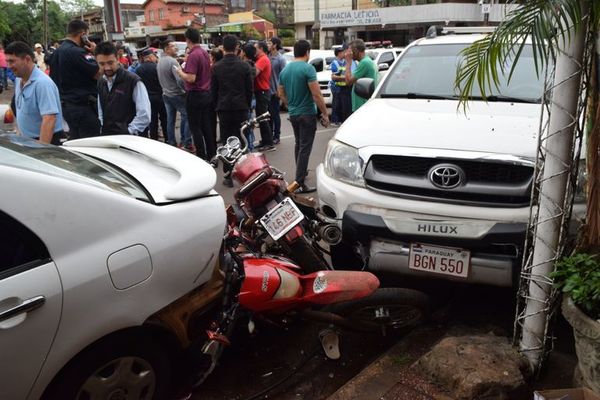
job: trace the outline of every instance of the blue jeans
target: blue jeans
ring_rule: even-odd
[[[8,87],[7,78],[7,68],[0,68],[0,86],[5,89]]]
[[[280,108],[280,98],[275,94],[271,96],[269,106],[269,112],[271,116],[271,123],[273,130],[273,140],[280,140],[281,127]]]
[[[177,111],[179,112],[181,117],[180,133],[181,135],[181,144],[184,146],[188,146],[192,144],[188,123],[186,107],[186,100],[185,95],[173,96],[172,97],[163,95],[163,98],[167,113],[167,144],[176,145],[175,128]]]

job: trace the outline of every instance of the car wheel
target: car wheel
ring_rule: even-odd
[[[44,395],[44,399],[73,399],[77,400],[110,399],[160,400],[167,397],[171,374],[171,368],[169,358],[158,342],[152,340],[130,337],[105,341],[85,351],[74,359],[59,375]]]

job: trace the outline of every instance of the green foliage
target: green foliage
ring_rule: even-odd
[[[43,38],[43,23],[42,2],[37,0],[29,0],[23,3],[0,2],[0,9],[4,10],[0,14],[0,38],[7,42],[18,41],[23,41],[31,45],[37,42],[42,42]],[[69,17],[57,2],[52,1],[48,1],[48,33],[50,41],[61,39],[65,37],[66,27],[69,21]],[[7,26],[4,26],[4,19]]]
[[[478,41],[463,51],[464,60],[458,69],[455,84],[461,95],[461,104],[465,107],[469,96],[478,88],[484,99],[493,87],[498,87],[500,75],[511,77],[528,37],[531,40],[535,65],[538,74],[555,59],[559,48],[569,43],[571,36],[570,29],[572,25],[577,30],[584,28],[582,0],[529,0],[524,2],[514,0],[509,3],[520,4],[520,7],[512,11],[493,33],[483,39]],[[590,6],[590,16],[593,26],[597,27],[600,22],[600,2],[593,0],[585,0]],[[505,65],[512,65],[510,69]],[[512,63],[506,62],[513,59]]]
[[[585,313],[593,319],[600,319],[600,264],[597,256],[584,253],[575,253],[574,255],[561,259],[556,266],[556,271],[551,274],[557,288],[573,299],[574,303]]]
[[[255,40],[259,40],[264,39],[260,32],[257,31],[252,25],[248,24],[243,26],[242,31],[240,35],[241,39],[245,41],[254,39]]]
[[[281,28],[283,29],[278,29],[278,37],[281,38],[294,38],[295,36],[295,32],[293,29],[289,29]]]
[[[264,8],[259,11],[256,14],[262,18],[274,24],[278,23],[277,22],[277,19],[275,13],[267,8]]]

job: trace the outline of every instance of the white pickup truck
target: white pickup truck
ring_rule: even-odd
[[[521,263],[530,205],[541,111],[540,99],[543,91],[543,80],[536,75],[531,46],[525,46],[510,84],[504,80],[485,102],[474,92],[465,114],[460,107],[455,88],[455,78],[461,51],[484,35],[478,34],[450,34],[424,38],[414,42],[404,50],[376,89],[367,81],[357,82],[355,89],[372,98],[343,124],[330,142],[324,161],[317,169],[317,183],[320,206],[327,215],[340,221],[343,231],[343,243],[332,248],[332,261],[339,266],[366,265],[371,271],[509,287],[514,285]],[[575,215],[584,213],[584,204],[577,203],[574,210]]]

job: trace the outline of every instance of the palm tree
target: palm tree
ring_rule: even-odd
[[[572,69],[558,78],[558,70],[574,60],[566,58],[565,54],[572,56],[578,52],[581,60],[585,33],[598,33],[600,24],[600,0],[529,0],[510,2],[520,6],[510,12],[493,33],[478,41],[463,51],[463,60],[457,71],[456,84],[466,113],[469,96],[477,89],[484,98],[500,85],[500,78],[507,76],[509,80],[527,43],[532,45],[536,72],[541,75],[548,68],[557,68],[555,83],[566,76],[575,75]],[[558,229],[549,233],[553,240],[545,241],[550,225],[544,225],[540,220],[550,220],[555,217],[551,212],[553,200],[561,199],[560,195],[554,198],[545,191],[544,181],[541,186],[538,202],[539,211],[536,232],[532,242],[534,248],[532,258],[524,260],[532,266],[528,287],[522,295],[526,302],[521,333],[516,330],[516,335],[521,334],[521,349],[528,357],[534,369],[540,366],[544,356],[545,334],[552,295],[549,274],[553,268],[553,257],[560,252]],[[586,163],[588,172],[587,191],[587,216],[579,248],[596,251],[600,250],[600,105],[598,99],[599,92],[597,82],[583,86],[578,79],[573,93],[571,112],[557,106],[553,112],[569,114],[572,121],[577,124],[576,111],[578,99],[588,98],[588,130]],[[545,169],[556,171],[564,168],[564,164],[558,167],[549,163],[568,161],[566,157],[557,157],[549,151]],[[589,57],[579,71],[590,68],[596,62],[594,57]],[[540,244],[547,247],[549,242],[557,246],[549,252],[535,248]],[[550,120],[550,132],[567,130],[557,123],[552,130],[552,116]],[[551,172],[543,171],[543,177],[549,181],[555,178]],[[563,187],[562,199],[564,200],[567,178],[560,182]],[[561,97],[558,84],[551,95]],[[543,202],[550,198],[550,203]],[[540,345],[536,348],[538,338]]]

